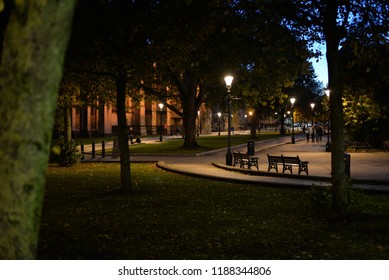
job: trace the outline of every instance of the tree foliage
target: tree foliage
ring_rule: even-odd
[[[134,87],[140,80],[139,76],[148,61],[145,50],[147,50],[147,38],[143,28],[147,23],[145,19],[155,1],[134,1],[116,0],[110,1],[100,0],[98,1],[81,1],[77,3],[73,30],[68,53],[66,69],[71,73],[78,73],[80,81],[84,77],[89,80],[87,88],[80,85],[82,96],[84,92],[95,94],[96,98],[84,97],[80,100],[99,100],[102,105],[109,99],[111,92],[115,92],[116,107],[118,123],[118,133],[120,152],[121,174],[121,190],[131,191],[131,179],[128,140],[128,126],[126,116],[126,100],[130,86]]]
[[[326,46],[326,54],[328,69],[329,87],[331,91],[331,103],[330,101],[332,133],[331,135],[332,143],[332,151],[331,155],[332,169],[333,208],[341,213],[347,208],[346,185],[346,180],[344,172],[344,139],[343,104],[342,100],[343,94],[341,90],[340,80],[339,65],[342,58],[339,50],[344,42],[351,37],[357,37],[359,41],[363,41],[369,44],[373,42],[380,43],[387,42],[388,36],[388,20],[389,6],[386,0],[342,1],[323,1],[319,0],[305,1],[281,1],[272,1],[278,4],[282,3],[279,10],[285,17],[285,23],[295,30],[300,32],[301,36],[308,39],[312,42],[325,42]]]
[[[247,22],[249,26],[245,30],[245,39],[246,44],[250,44],[250,53],[245,55],[247,56],[246,64],[242,64],[240,71],[243,78],[239,79],[242,83],[242,97],[246,106],[253,109],[255,114],[260,113],[269,113],[272,111],[277,111],[284,110],[288,95],[288,89],[292,88],[298,78],[309,74],[309,64],[307,60],[311,54],[306,47],[306,42],[297,38],[290,30],[281,24],[281,20],[277,17],[266,14],[267,10],[258,9],[255,14],[253,10],[249,10],[249,14],[254,18]],[[257,125],[257,118],[255,115],[251,131],[253,138]],[[282,128],[280,133],[285,133]]]
[[[343,60],[341,66],[341,78],[344,94],[344,98],[345,126],[349,135],[350,140],[362,140],[367,141],[377,148],[381,147],[383,142],[389,134],[386,124],[389,114],[388,106],[389,98],[387,94],[388,77],[387,57],[389,45],[379,45],[375,44],[366,46],[352,38],[342,48]]]
[[[167,107],[183,118],[185,133],[185,139],[184,146],[193,148],[197,146],[195,131],[195,122],[200,106],[213,95],[221,95],[219,86],[225,73],[226,69],[231,69],[230,65],[237,61],[234,55],[236,48],[232,47],[236,40],[231,34],[232,30],[228,24],[229,8],[227,1],[204,1],[189,2],[183,1],[175,3],[171,1],[159,1],[154,14],[150,19],[150,25],[152,29],[149,33],[149,48],[155,63],[154,71],[143,77],[142,86],[147,94],[165,103]]]

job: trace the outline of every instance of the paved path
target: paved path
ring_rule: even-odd
[[[255,172],[248,174],[232,171],[241,171],[239,167],[233,168],[225,166],[226,149],[201,154],[194,156],[145,155],[131,155],[131,161],[136,162],[149,161],[153,161],[157,162],[158,166],[167,170],[191,175],[200,176],[222,180],[255,183],[260,183],[266,185],[303,187],[316,186],[330,186],[331,160],[331,153],[325,152],[325,147],[326,139],[320,142],[308,142],[301,136],[297,136],[295,145],[290,143],[290,136],[269,140],[261,141],[255,143],[255,156],[259,157],[259,173]],[[353,187],[356,187],[378,192],[389,192],[389,153],[385,152],[359,152],[357,153],[350,153],[351,157],[351,177],[353,181]],[[294,156],[298,155],[303,160],[309,161],[309,176],[303,175],[293,175],[293,176],[277,173],[273,170],[267,173],[268,163],[266,154],[281,155],[279,154]],[[247,148],[246,144],[237,146],[231,148],[235,151],[247,152]],[[156,138],[144,138],[141,142],[157,144]],[[94,159],[97,161],[118,161],[118,158],[113,159],[109,156],[103,159],[99,158]]]

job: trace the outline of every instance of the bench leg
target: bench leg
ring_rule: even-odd
[[[307,176],[308,174],[309,176],[308,171],[308,164],[303,164],[299,166],[299,170],[298,174],[300,175],[301,172],[305,172]]]
[[[258,162],[254,160],[252,161],[250,161],[248,169],[249,168],[251,171],[251,166],[255,166],[257,170],[259,170],[258,166]]]
[[[249,162],[245,161],[242,160],[240,164],[240,168],[244,168],[242,169],[246,168],[243,166],[247,165],[248,167],[248,169],[250,169],[250,165]]]
[[[299,167],[299,174],[298,172],[299,176],[301,172],[305,172],[307,176],[308,174],[309,176],[308,172],[308,168],[303,168]]]
[[[275,169],[278,174],[278,167],[277,163],[269,163],[268,168],[268,173],[271,169]]]
[[[291,174],[293,174],[292,169],[292,165],[290,165],[284,164],[283,167],[283,172],[284,174],[286,170],[289,170]]]

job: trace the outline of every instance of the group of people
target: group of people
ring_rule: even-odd
[[[303,130],[303,132],[305,132],[307,143],[311,139],[312,142],[320,142],[322,139],[323,132],[323,128],[320,126],[312,126],[307,129],[304,125]]]

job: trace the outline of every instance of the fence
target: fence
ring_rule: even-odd
[[[92,160],[96,158],[96,156],[101,156],[101,158],[103,158],[110,155],[113,158],[118,156],[119,154],[119,150],[118,139],[119,138],[115,137],[113,138],[112,147],[107,148],[105,140],[102,140],[101,144],[96,144],[96,142],[92,141],[90,145],[86,145],[89,147],[86,151],[85,146],[82,142],[80,145],[81,160],[85,160],[85,155],[90,155]],[[107,150],[112,152],[107,153]],[[95,148],[98,147],[98,149]]]

